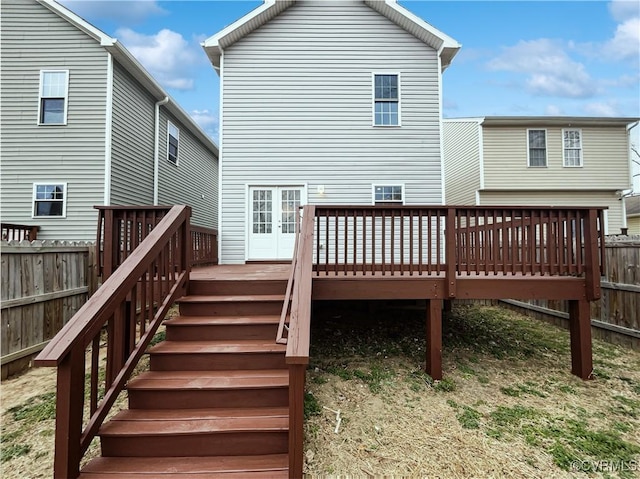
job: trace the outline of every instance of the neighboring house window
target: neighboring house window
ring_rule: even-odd
[[[33,187],[33,217],[66,217],[66,183],[35,183]]]
[[[374,185],[373,189],[374,195],[374,203],[385,202],[392,202],[401,203],[404,201],[403,186],[401,185]]]
[[[178,161],[179,139],[179,129],[175,125],[168,121],[168,145],[167,149],[168,155],[167,157],[170,162],[177,165]]]
[[[581,167],[582,165],[581,131],[576,129],[565,129],[563,132],[563,151],[564,167]]]
[[[374,74],[374,126],[398,126],[400,122],[399,112],[400,106],[399,102],[400,98],[399,91],[399,74]]]
[[[42,125],[65,125],[67,121],[67,106],[68,82],[69,72],[65,70],[41,70],[40,75],[39,106],[39,116],[38,123]]]
[[[547,167],[547,159],[546,130],[532,130],[528,130],[528,165],[531,167]]]

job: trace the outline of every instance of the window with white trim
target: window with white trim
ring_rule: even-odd
[[[400,105],[399,74],[374,74],[374,126],[399,126],[400,122]]]
[[[179,140],[179,130],[174,124],[169,121],[168,124],[168,136],[167,155],[167,159],[171,162],[176,165],[178,164]]]
[[[582,155],[581,134],[581,130],[577,129],[563,129],[563,163],[565,167],[582,167]]]
[[[528,167],[547,167],[547,151],[546,130],[542,129],[528,129]]]
[[[374,185],[373,187],[374,203],[386,203],[390,202],[399,203],[403,203],[404,199],[404,190],[403,185]]]
[[[69,74],[68,70],[41,70],[40,75],[38,124],[43,125],[65,125],[67,122],[68,82]]]
[[[32,217],[66,217],[67,183],[34,183],[33,188],[33,208]]]

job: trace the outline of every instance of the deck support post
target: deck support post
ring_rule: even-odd
[[[435,380],[442,380],[442,313],[443,301],[439,299],[427,299],[426,329],[426,356],[425,371]]]
[[[303,473],[304,451],[303,447],[304,433],[304,399],[305,377],[307,364],[289,364],[289,435],[288,440],[289,450],[289,478],[298,479],[303,477]]]
[[[593,370],[592,359],[592,340],[591,335],[590,304],[588,300],[570,300],[569,305],[570,337],[572,364],[572,374],[584,379],[591,379]]]

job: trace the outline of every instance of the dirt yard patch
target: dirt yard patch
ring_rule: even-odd
[[[398,304],[396,309],[363,309],[360,304],[320,305],[314,317],[312,336],[312,358],[307,381],[305,470],[309,477],[369,477],[392,476],[456,478],[640,478],[640,353],[594,341],[595,381],[582,381],[570,374],[569,337],[566,331],[498,308],[458,307],[445,321],[443,358],[445,380],[435,382],[422,372],[424,353],[424,311]],[[52,477],[55,402],[55,377],[53,369],[41,368],[2,382],[2,477],[17,478]],[[99,454],[99,447],[94,443],[89,454]]]

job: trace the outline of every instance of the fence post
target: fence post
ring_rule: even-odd
[[[455,224],[456,216],[456,210],[453,208],[448,208],[447,212],[445,228],[446,280],[446,287],[445,289],[447,297],[446,299],[451,299],[455,298],[456,294],[456,240],[455,236],[456,232]]]

